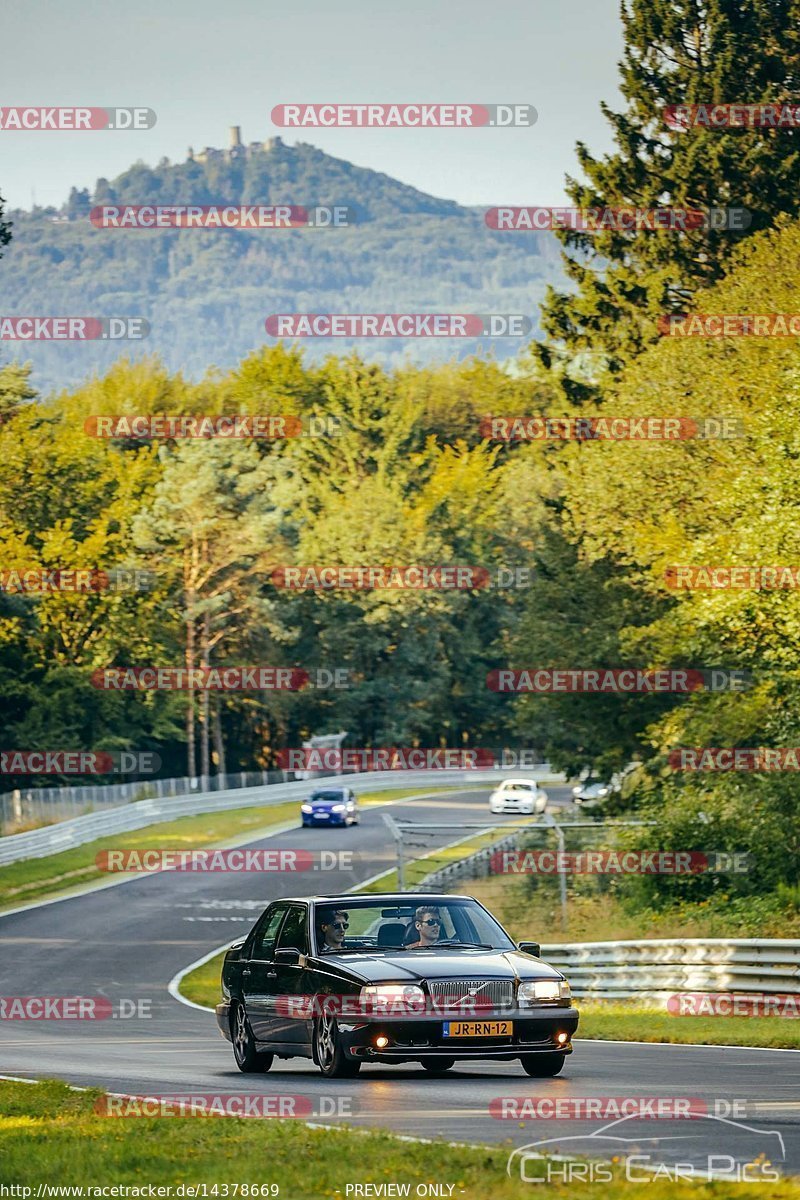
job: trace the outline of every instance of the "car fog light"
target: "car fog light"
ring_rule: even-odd
[[[559,1044],[563,1044],[567,1042],[568,1038],[568,1034],[563,1032],[558,1034],[556,1039]]]
[[[382,1049],[388,1046],[389,1040],[386,1036],[380,1035],[375,1040],[375,1044],[378,1049]]]

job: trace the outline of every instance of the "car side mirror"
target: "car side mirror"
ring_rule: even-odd
[[[274,960],[277,963],[287,965],[295,965],[299,963],[300,955],[300,951],[295,948],[282,948],[275,951]]]
[[[519,950],[539,958],[541,957],[541,947],[538,942],[528,941],[520,941],[518,945]]]

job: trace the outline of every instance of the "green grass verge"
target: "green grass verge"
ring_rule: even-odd
[[[212,1009],[221,999],[221,987],[220,983],[222,967],[225,951],[221,951],[206,963],[188,974],[181,982],[179,990],[184,997],[195,1003]]]
[[[26,860],[0,868],[0,910],[61,893],[89,882],[108,879],[108,874],[98,869],[95,860],[99,852],[123,847],[142,849],[191,849],[215,845],[251,833],[256,840],[261,830],[268,832],[270,827],[299,817],[299,799],[278,805],[245,808],[185,817],[102,839],[42,858]],[[400,800],[420,793],[420,788],[363,793],[358,800],[367,807],[391,800]],[[431,788],[430,792],[453,790]]]
[[[319,1200],[323,1197],[345,1197],[347,1184],[371,1183],[407,1184],[413,1197],[420,1182],[451,1184],[454,1200],[481,1200],[489,1194],[496,1200],[531,1196],[531,1184],[506,1176],[507,1147],[460,1147],[441,1142],[427,1143],[404,1141],[387,1133],[311,1129],[299,1121],[193,1117],[110,1119],[96,1114],[94,1105],[104,1094],[98,1090],[74,1093],[58,1080],[31,1085],[8,1082],[0,1083],[0,1159],[4,1184],[36,1188],[40,1185],[95,1187],[113,1185],[139,1186],[217,1185],[221,1197],[226,1183],[232,1198],[234,1185],[278,1185],[280,1200]],[[764,1195],[764,1184],[688,1183],[659,1180],[647,1185],[648,1200],[737,1200]],[[591,1195],[598,1200],[629,1200],[635,1186],[619,1179],[592,1185]],[[772,1200],[799,1200],[800,1183],[792,1179],[769,1185]],[[557,1200],[574,1200],[576,1185],[547,1184],[547,1194]]]
[[[558,877],[520,877],[497,875],[470,881],[469,891],[492,911],[514,937],[549,943],[620,940],[640,940],[644,938],[800,938],[800,907],[788,902],[766,913],[753,901],[735,903],[728,898],[715,898],[714,902],[678,903],[658,909],[634,909],[624,904],[615,892],[614,879],[610,885],[599,876],[568,876],[568,927],[562,930]]]
[[[108,880],[109,874],[98,869],[95,859],[101,851],[121,848],[154,849],[188,849],[208,846],[274,825],[288,821],[297,813],[297,803],[293,801],[284,804],[260,808],[247,808],[180,818],[90,842],[78,847],[42,858],[25,860],[0,868],[0,909],[56,894],[95,880]]]
[[[800,1020],[780,1017],[750,1017],[676,1016],[659,1009],[630,1002],[584,1001],[577,1000],[581,1016],[578,1036],[593,1039],[677,1043],[691,1043],[800,1049]]]

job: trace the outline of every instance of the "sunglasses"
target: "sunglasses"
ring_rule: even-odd
[[[429,919],[427,920],[422,920],[418,923],[423,926],[437,926],[437,927],[441,925],[441,921],[434,919]]]
[[[329,927],[339,930],[345,930],[349,928],[349,922],[341,921],[330,923]]]

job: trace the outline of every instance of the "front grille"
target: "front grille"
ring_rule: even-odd
[[[471,1005],[482,1007],[486,1005],[500,1009],[513,1007],[514,995],[514,987],[513,980],[460,980],[440,980],[428,981],[428,986],[431,996],[438,1005],[445,1006],[454,1006],[463,1000],[465,1009]],[[474,989],[476,994],[469,995]]]

